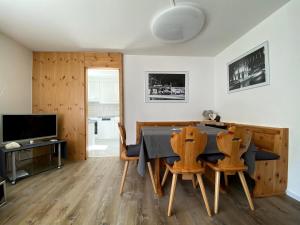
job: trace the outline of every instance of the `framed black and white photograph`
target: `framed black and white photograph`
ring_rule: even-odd
[[[153,72],[146,72],[145,85],[145,101],[148,102],[188,102],[188,72]]]
[[[236,59],[228,63],[228,92],[230,93],[243,90],[266,85],[269,85],[270,81],[269,67],[268,48],[268,42],[266,41],[260,45],[244,54]]]

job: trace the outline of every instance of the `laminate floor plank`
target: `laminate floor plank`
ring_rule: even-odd
[[[136,165],[130,162],[122,196],[118,195],[124,163],[115,157],[105,158],[91,158],[85,161],[77,162],[67,162],[63,168],[52,170],[18,181],[16,185],[7,184],[8,203],[0,209],[0,225],[105,225],[224,225],[300,225],[300,203],[287,196],[260,198],[254,199],[255,210],[251,211],[241,185],[238,180],[231,179],[227,193],[220,193],[219,208],[219,214],[208,217],[199,187],[193,188],[192,182],[182,180],[178,177],[171,218],[167,216],[167,211],[172,177],[169,175],[164,187],[165,196],[159,197],[154,194],[149,174],[144,178],[138,175]],[[209,185],[208,181],[204,180],[204,182],[210,207],[213,210],[214,194],[213,186]]]
[[[25,218],[33,212],[41,210],[44,204],[48,205],[51,202],[43,200],[48,196],[51,196],[51,200],[55,200],[55,199],[58,194],[63,195],[65,190],[67,193],[67,188],[71,186],[70,182],[67,178],[67,174],[60,170],[53,170],[32,177],[19,182],[15,185],[8,185],[8,203],[4,208],[8,208],[2,212],[6,213],[6,212],[11,214],[3,217],[5,219],[3,224],[34,224],[34,222],[30,221],[26,223]],[[15,187],[19,192],[14,191]],[[18,210],[15,209],[15,206],[18,206]],[[10,190],[12,190],[12,194],[10,194]],[[2,211],[0,208],[0,215]],[[43,179],[47,177],[49,179]],[[10,196],[12,198],[10,201]],[[57,193],[55,192],[57,189]],[[31,184],[30,186],[29,181]]]

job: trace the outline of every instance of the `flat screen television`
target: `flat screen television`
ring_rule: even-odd
[[[57,137],[57,114],[31,114],[27,115],[1,115],[2,125],[2,140],[0,140],[3,143],[14,141],[21,141],[32,140],[52,138]]]

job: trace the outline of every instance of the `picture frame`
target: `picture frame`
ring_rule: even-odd
[[[189,73],[186,71],[145,71],[145,103],[186,103],[188,102],[189,82]]]
[[[228,93],[231,93],[249,89],[264,86],[270,84],[270,79],[269,56],[269,52],[268,41],[266,41],[261,44],[245,53],[239,57],[233,60],[227,64],[227,89]]]

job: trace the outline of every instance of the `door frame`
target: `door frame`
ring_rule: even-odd
[[[85,82],[84,88],[85,90],[85,104],[84,102],[85,108],[85,126],[86,134],[85,136],[86,142],[85,159],[87,159],[88,138],[88,72],[87,74],[88,69],[93,69],[114,70],[118,70],[119,72],[119,115],[120,121],[118,121],[122,124],[124,124],[124,83],[123,72],[123,68],[118,67],[118,68],[113,67],[85,66],[84,70]],[[120,152],[119,157],[121,157],[121,143],[120,146]]]

